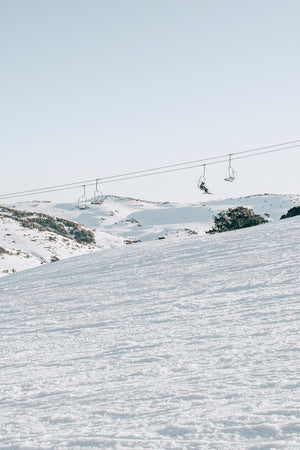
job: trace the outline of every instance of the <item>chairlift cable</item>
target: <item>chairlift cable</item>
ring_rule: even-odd
[[[125,173],[117,175],[71,183],[35,189],[4,194],[0,195],[0,199],[6,199],[25,196],[31,194],[41,194],[69,190],[81,187],[94,185],[96,180],[101,180],[102,184],[129,180],[139,178],[185,170],[189,170],[195,168],[206,165],[213,165],[223,163],[228,161],[228,154],[217,156],[165,166]],[[240,152],[231,153],[231,160],[237,160],[276,152],[300,147],[300,141],[300,140],[296,140],[280,144],[276,144]],[[295,145],[291,146],[275,148],[284,145],[292,144],[295,143],[299,143]],[[259,150],[266,150],[260,152]]]

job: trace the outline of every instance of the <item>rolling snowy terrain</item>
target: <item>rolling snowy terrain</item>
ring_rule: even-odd
[[[11,217],[0,217],[0,246],[7,251],[0,255],[0,276],[52,261],[107,248],[117,247],[126,244],[164,239],[172,240],[198,234],[203,234],[213,226],[213,216],[217,213],[230,207],[243,206],[250,208],[270,221],[278,221],[281,215],[286,213],[288,209],[299,203],[299,196],[283,195],[266,195],[260,195],[226,200],[201,202],[194,204],[155,203],[127,198],[107,196],[102,205],[93,205],[89,203],[89,208],[85,210],[80,210],[73,204],[57,204],[46,201],[42,202],[34,201],[10,205],[12,211],[22,211],[26,214],[31,213],[35,216],[40,215],[46,215],[60,221],[63,219],[77,223],[94,233],[95,239],[95,245],[88,246],[84,243],[71,240],[53,233],[54,230],[24,229],[24,224],[17,221]],[[209,196],[202,196],[201,200],[209,200]]]
[[[1,324],[0,447],[14,449],[177,449],[300,449],[299,394],[299,377],[300,217],[275,222],[288,208],[288,200],[275,198],[272,211],[267,206],[265,211],[275,216],[273,223],[217,235],[202,235],[146,242],[84,255],[18,273],[0,280]],[[123,212],[121,200],[115,200],[123,214],[114,216],[116,230],[121,228],[121,221],[133,216],[151,232],[150,217],[145,209]],[[200,230],[203,225],[190,215],[190,225],[185,227]],[[213,202],[208,206],[211,210],[228,208],[228,201],[221,205]],[[80,211],[69,211],[72,220],[83,222]],[[134,223],[126,222],[132,236],[142,237],[134,227]],[[173,222],[161,223],[161,234],[172,223],[178,224],[177,217]],[[160,210],[165,211],[170,205],[162,205]]]
[[[124,240],[120,238],[99,230],[97,234],[97,246],[94,231],[75,222],[62,218],[35,211],[27,210],[19,210],[15,208],[0,206],[0,277],[26,269],[50,262],[54,262],[71,257],[96,251],[100,248],[108,248],[113,246],[122,245]]]

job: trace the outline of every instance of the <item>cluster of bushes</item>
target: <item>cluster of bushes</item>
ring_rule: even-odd
[[[68,232],[69,236],[71,236],[75,241],[79,243],[90,244],[95,244],[95,237],[94,232],[74,222],[61,218],[56,218],[56,221],[64,225],[66,228]]]
[[[83,229],[85,228],[80,228],[76,230],[73,237],[78,243],[93,244],[95,243],[95,238],[94,234],[91,230]]]
[[[265,218],[259,215],[254,213],[251,209],[244,207],[240,206],[235,208],[230,208],[217,214],[214,218],[214,225],[212,229],[207,231],[206,233],[211,234],[234,230],[238,229],[245,228],[257,225],[268,222]],[[300,206],[296,206],[288,210],[287,213],[281,216],[280,219],[284,219],[300,215]]]
[[[21,211],[6,207],[1,206],[1,212],[0,217],[12,218],[20,223],[23,227],[31,229],[36,229],[40,231],[45,231],[52,232],[65,237],[70,238],[81,244],[95,244],[95,237],[93,232],[74,222],[61,218],[57,218],[41,213]]]
[[[230,208],[217,214],[214,218],[214,225],[212,229],[207,231],[206,233],[211,234],[234,230],[244,228],[250,227],[268,222],[266,219],[259,215],[254,213],[251,209],[244,207],[240,206],[235,208]]]
[[[299,215],[300,215],[300,206],[295,206],[297,207],[294,207],[288,210],[286,214],[281,216],[280,219],[284,219],[292,217]]]

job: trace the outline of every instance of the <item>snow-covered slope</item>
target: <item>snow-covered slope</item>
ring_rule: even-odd
[[[116,245],[121,245],[124,240],[109,234],[98,230],[97,235],[97,247],[95,240],[94,232],[88,228],[71,221],[60,218],[35,211],[27,212],[31,209],[21,211],[15,208],[0,206],[0,277],[12,273],[42,264],[96,251],[100,248],[105,248]]]
[[[300,216],[247,229],[215,235],[192,236],[188,239],[164,240],[122,247],[73,258],[3,278],[0,282],[1,323],[0,448],[21,449],[79,449],[83,448],[134,449],[300,449],[299,406],[299,378]]]
[[[73,240],[47,231],[40,231],[28,229],[24,229],[20,224],[10,218],[0,222],[0,239],[2,250],[0,253],[0,276],[2,276],[49,262],[53,262],[62,259],[91,252],[97,250],[95,246],[80,244]]]
[[[299,197],[286,195],[266,195],[216,201],[207,201],[206,203],[186,204],[156,203],[127,198],[108,196],[101,206],[89,204],[89,209],[83,210],[77,209],[74,204],[54,204],[50,202],[28,202],[9,205],[15,209],[70,220],[89,228],[95,234],[96,246],[100,249],[113,247],[128,243],[161,239],[171,240],[197,234],[203,234],[213,226],[213,216],[217,213],[230,207],[243,206],[253,209],[255,213],[260,214],[270,221],[276,221],[292,207],[299,203]],[[0,218],[0,246],[8,249],[10,253],[2,254],[0,261],[0,276],[9,273],[13,270],[19,270],[53,260],[53,255],[60,259],[95,250],[82,245],[78,247],[77,242],[70,248],[61,237],[57,242],[48,240],[50,236],[35,232],[24,233],[23,227],[16,227],[15,223],[10,225],[6,222],[2,223]],[[201,199],[210,199],[206,195]]]

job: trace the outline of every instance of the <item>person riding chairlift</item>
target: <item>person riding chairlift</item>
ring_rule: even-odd
[[[202,181],[199,186],[199,189],[203,191],[203,193],[210,194],[211,194],[205,184],[204,181]]]

